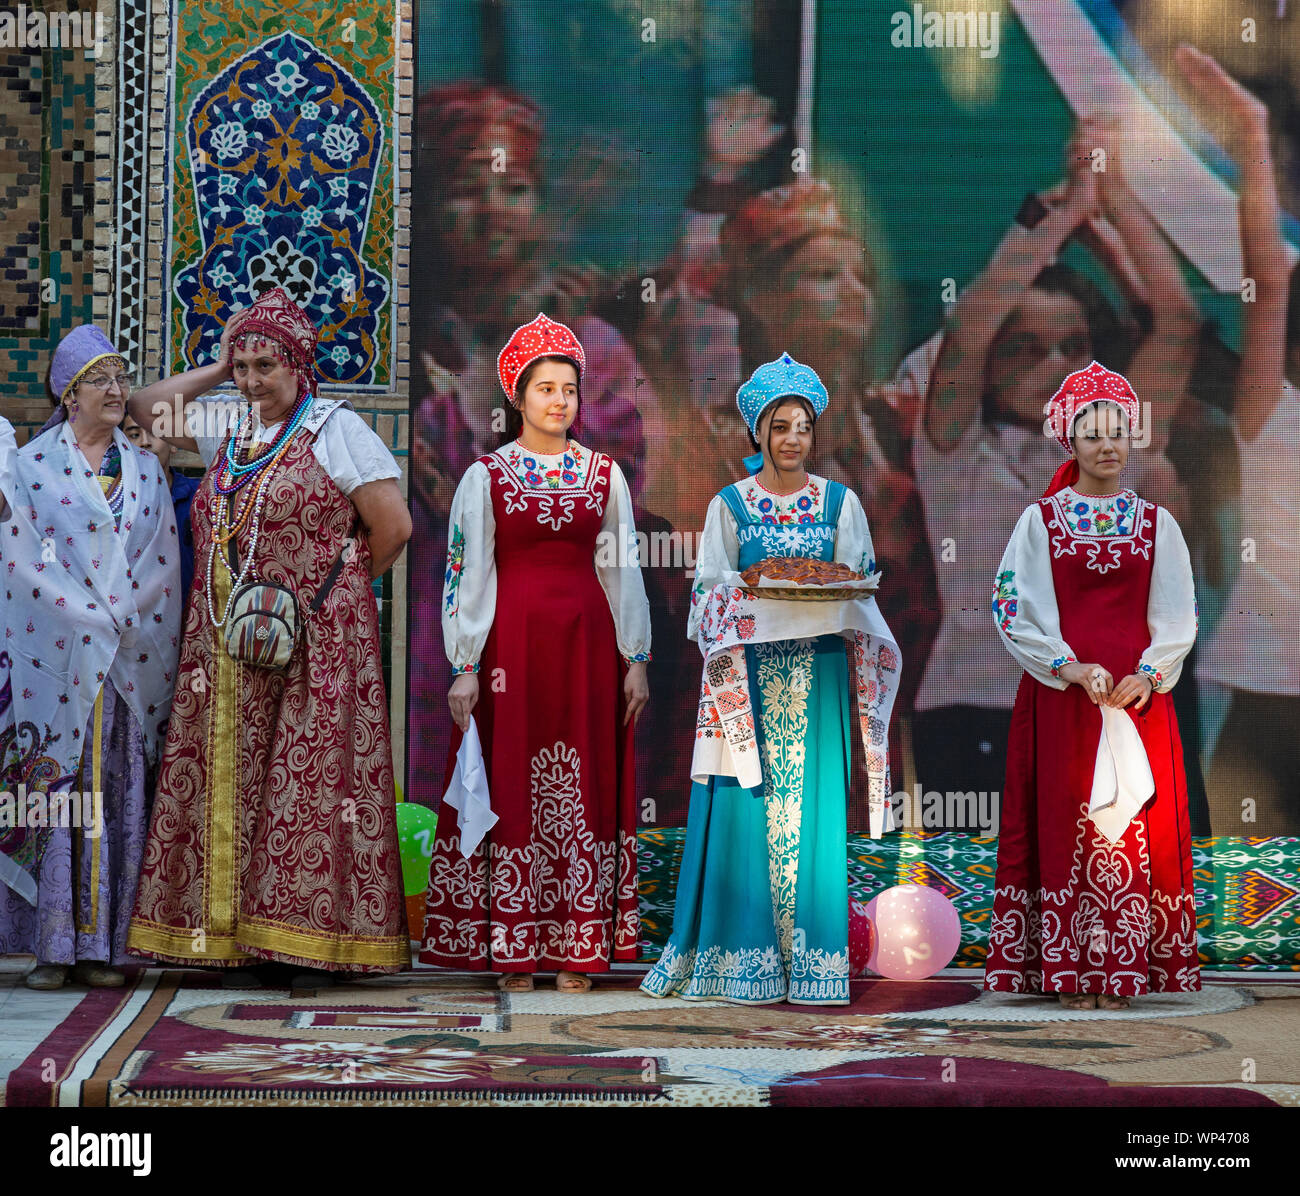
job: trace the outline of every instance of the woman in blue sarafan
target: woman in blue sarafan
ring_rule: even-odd
[[[763,770],[763,786],[748,789],[729,776],[693,783],[671,941],[640,987],[651,996],[750,1003],[849,1004],[848,907],[846,852],[852,695],[845,641],[838,633],[813,638],[747,644],[744,649]],[[726,575],[772,557],[803,557],[839,562],[866,576],[876,570],[867,520],[858,497],[844,485],[807,473],[805,465],[814,446],[813,424],[827,407],[828,393],[815,371],[785,355],[758,368],[737,394],[738,407],[760,452],[745,460],[753,476],[727,487],[710,502],[697,559],[688,636],[694,640],[710,592]]]

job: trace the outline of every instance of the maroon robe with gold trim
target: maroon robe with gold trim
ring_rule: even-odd
[[[228,965],[252,958],[347,971],[392,972],[408,966],[409,954],[396,826],[391,746],[381,664],[377,611],[369,574],[371,557],[364,531],[345,553],[357,511],[310,451],[322,419],[309,420],[276,466],[267,485],[251,578],[288,586],[297,596],[300,626],[293,659],[284,673],[238,663],[226,652],[223,630],[212,627],[207,604],[213,468],[207,473],[191,505],[196,561],[177,686],[129,940],[133,951],[187,964]],[[321,610],[310,615],[309,603],[341,552],[344,565]],[[214,608],[219,618],[231,583],[219,559],[212,566]],[[250,547],[250,526],[237,539],[241,563]]]

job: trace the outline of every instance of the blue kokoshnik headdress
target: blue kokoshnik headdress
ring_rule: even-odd
[[[777,360],[759,366],[737,392],[737,406],[752,436],[757,440],[757,426],[762,413],[773,403],[780,399],[793,397],[807,400],[812,406],[815,418],[820,417],[828,405],[829,397],[824,384],[813,369],[795,360],[785,351]],[[756,473],[762,466],[762,452],[746,458],[744,463],[749,472]]]

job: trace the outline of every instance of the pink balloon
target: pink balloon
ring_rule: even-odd
[[[854,899],[849,900],[849,953],[850,978],[859,978],[866,974],[872,946],[872,928],[866,905]]]
[[[918,980],[927,978],[947,966],[959,949],[961,936],[959,916],[951,901],[937,890],[924,885],[906,884],[887,889],[870,900],[866,908],[873,932],[867,967],[884,977],[899,980]]]

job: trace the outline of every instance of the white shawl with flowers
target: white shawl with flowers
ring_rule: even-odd
[[[107,678],[140,724],[151,763],[161,750],[175,682],[183,601],[180,583],[180,549],[173,504],[161,466],[154,455],[135,446],[116,428],[113,436],[121,456],[124,504],[118,529],[100,484],[77,444],[69,423],[55,424],[14,453],[11,439],[0,447],[0,489],[8,506],[0,518],[0,568],[3,638],[0,648],[0,685],[9,681],[13,701],[4,724],[34,728],[44,748],[41,761],[28,761],[23,771],[46,784],[74,776],[80,768],[85,728]],[[33,900],[35,892],[30,875],[0,854],[0,879]]]
[[[759,597],[745,587],[739,574],[728,570],[723,583],[712,586],[704,600],[696,637],[705,659],[697,717],[697,730],[691,769],[692,781],[706,784],[710,776],[736,777],[744,788],[761,789],[763,778],[744,645],[783,640],[809,640],[823,634],[841,634],[853,644],[858,713],[868,777],[869,831],[874,839],[896,828],[891,801],[888,730],[902,666],[900,650],[872,595],[864,590],[862,598],[829,602],[803,602]]]

